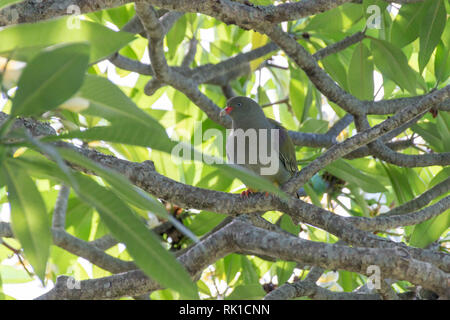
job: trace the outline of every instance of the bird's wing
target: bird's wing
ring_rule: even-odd
[[[275,129],[279,129],[279,156],[280,160],[288,171],[292,174],[298,171],[294,144],[293,143],[287,131],[281,124],[276,121],[272,119],[268,119],[270,123],[274,126]]]

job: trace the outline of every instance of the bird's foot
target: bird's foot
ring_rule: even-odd
[[[247,198],[251,195],[256,193],[256,192],[250,189],[246,189],[248,190],[243,190],[245,191],[241,192],[241,197],[243,198]]]
[[[257,193],[258,192],[251,189],[246,189],[248,190],[244,190],[241,194],[241,197],[244,198],[248,198],[248,197]],[[268,194],[270,193],[266,192],[264,193],[266,198],[270,195]]]

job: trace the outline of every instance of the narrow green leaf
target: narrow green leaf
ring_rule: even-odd
[[[411,236],[409,244],[415,247],[424,248],[433,242],[439,239],[439,238],[450,226],[450,210],[447,210],[435,218],[424,222],[415,226]]]
[[[391,27],[391,42],[400,48],[415,40],[419,35],[419,29],[421,25],[426,12],[425,9],[427,0],[419,3],[414,3],[402,5]]]
[[[239,255],[235,254],[229,254],[223,259],[225,276],[227,283],[229,284],[233,281],[236,276],[237,272],[239,272],[241,268],[241,260]]]
[[[50,246],[52,242],[52,238],[49,221],[46,208],[43,200],[33,181],[28,175],[26,171],[16,165],[14,160],[9,159],[4,162],[3,169],[3,173],[6,179],[8,190],[8,197],[11,208],[11,224],[13,232],[21,244],[26,257],[32,266],[37,276],[44,282],[45,276],[46,266],[49,255]]]
[[[300,81],[296,79],[291,77],[290,83],[289,86],[289,100],[292,104],[293,110],[300,123],[303,117],[304,104],[306,96],[306,88],[305,84]]]
[[[335,30],[339,30],[344,31],[348,29],[358,21],[363,18],[363,13],[360,5],[347,3],[331,10],[315,15],[308,24],[304,30],[324,30],[334,32]]]
[[[73,131],[56,137],[46,137],[45,141],[52,141],[56,140],[77,138],[87,141],[105,141],[148,147],[166,152],[171,154],[172,149],[176,144],[176,142],[169,139],[166,133],[157,130],[152,130],[153,128],[149,122],[146,126],[139,123],[124,120],[122,123],[105,126],[94,127],[83,131]]]
[[[84,114],[97,116],[106,119],[115,125],[117,130],[124,135],[118,142],[124,142],[129,138],[134,144],[164,150],[162,151],[170,152],[172,145],[164,128],[159,122],[142,110],[126,95],[114,84],[107,79],[97,76],[87,75],[84,83],[78,95],[90,101],[90,107],[82,112]],[[99,129],[101,135],[109,135],[108,129]],[[89,136],[94,136],[98,134],[95,129],[93,134],[89,134]],[[105,136],[104,140],[108,140]]]
[[[170,30],[167,34],[166,38],[167,40],[168,53],[171,60],[175,55],[178,47],[180,45],[184,38],[186,34],[187,21],[185,15],[181,16],[178,20]]]
[[[259,277],[255,269],[256,269],[255,265],[245,256],[241,254],[241,260],[243,279],[245,284],[259,284]]]
[[[48,110],[55,108],[75,94],[81,86],[88,63],[89,53],[89,45],[84,43],[74,43],[55,47],[45,50],[28,63],[18,83],[18,89],[14,98],[11,112],[12,116],[25,115],[38,115]]]
[[[435,0],[431,1],[426,1],[428,7],[426,12],[420,25],[420,46],[418,59],[419,63],[419,69],[421,74],[427,64],[435,48],[440,41],[441,35],[444,30],[447,18],[447,14],[445,8],[444,2],[441,0]]]
[[[414,124],[411,128],[414,132],[419,134],[436,152],[447,152],[444,147],[444,142],[438,129],[435,123],[429,122],[426,122],[418,124]]]
[[[343,89],[348,90],[347,72],[345,67],[338,55],[330,55],[326,57],[321,61],[323,64],[324,68],[330,75]]]
[[[135,35],[125,32],[116,32],[98,23],[84,20],[80,20],[72,16],[29,24],[20,24],[7,27],[0,31],[0,55],[7,57],[12,53],[14,54],[10,57],[15,60],[28,61],[43,48],[61,43],[88,42],[91,46],[89,62],[91,63],[99,61],[117,51],[131,41],[135,39]]]
[[[437,117],[436,118],[436,126],[440,135],[442,138],[443,146],[443,150],[446,152],[450,151],[450,115],[447,113],[443,112],[439,112]]]
[[[381,163],[391,182],[397,201],[397,205],[400,205],[414,198],[414,194],[410,185],[408,178],[408,174],[409,168],[398,168],[389,164],[385,164]]]
[[[226,296],[226,300],[254,300],[258,299],[258,300],[265,296],[265,292],[260,284],[250,284],[248,285],[241,285],[236,287],[231,294],[227,297]]]
[[[293,223],[291,217],[286,214],[284,214],[279,218],[281,219],[279,225],[282,229],[296,236],[298,236],[299,232],[300,232],[301,228],[300,226]]]
[[[434,64],[434,70],[437,83],[444,81],[450,77],[450,48],[444,45],[442,41],[437,45]]]
[[[350,164],[345,160],[340,159],[327,166],[325,170],[335,176],[343,180],[356,185],[360,187],[365,191],[370,193],[383,192],[387,190],[376,178],[369,175],[357,169]]]
[[[281,285],[288,281],[291,276],[295,267],[296,267],[296,262],[282,261],[278,261],[275,263],[276,267],[276,272],[278,280],[278,285]]]
[[[188,226],[191,231],[198,236],[200,236],[210,231],[221,222],[226,218],[226,215],[206,211],[202,211],[194,216],[192,220]]]
[[[370,52],[366,46],[361,42],[355,47],[350,63],[347,76],[348,83],[348,87],[351,93],[360,99],[365,100],[373,100],[374,89],[373,74],[373,63]]]
[[[416,74],[408,64],[408,61],[404,53],[397,47],[388,42],[383,40],[371,39],[372,49],[375,64],[382,73],[395,82],[402,88],[408,90],[411,94],[416,94],[416,85],[417,81]]]

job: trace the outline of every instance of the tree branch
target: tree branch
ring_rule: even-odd
[[[342,269],[365,274],[369,265],[378,265],[385,276],[389,276],[421,285],[440,294],[444,298],[448,296],[450,291],[445,284],[449,281],[449,275],[429,264],[415,260],[408,256],[391,249],[350,248],[346,246],[308,241],[288,235],[283,235],[253,226],[238,220],[234,220],[221,229],[194,245],[177,259],[181,262],[194,279],[205,267],[229,253],[243,250],[257,254],[262,254],[288,261],[293,261],[303,264],[305,263],[331,269]],[[158,284],[144,275],[142,271],[136,270],[129,272],[98,279],[80,281],[81,290],[68,289],[67,278],[59,277],[54,289],[38,298],[40,299],[108,299],[132,295],[138,295],[161,288]]]
[[[70,192],[70,187],[64,184],[63,184],[58,194],[58,195],[54,209],[53,213],[52,224],[53,228],[59,228],[64,229],[65,227],[66,212],[67,208],[67,203]]]

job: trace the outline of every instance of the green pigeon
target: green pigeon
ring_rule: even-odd
[[[294,145],[285,128],[279,123],[266,117],[262,109],[257,102],[247,97],[238,96],[232,98],[227,101],[227,107],[221,111],[221,116],[228,114],[232,119],[232,130],[230,135],[227,140],[226,149],[228,161],[242,166],[269,180],[279,186],[288,181],[293,174],[298,171]],[[248,189],[242,193],[246,197],[255,190]]]

